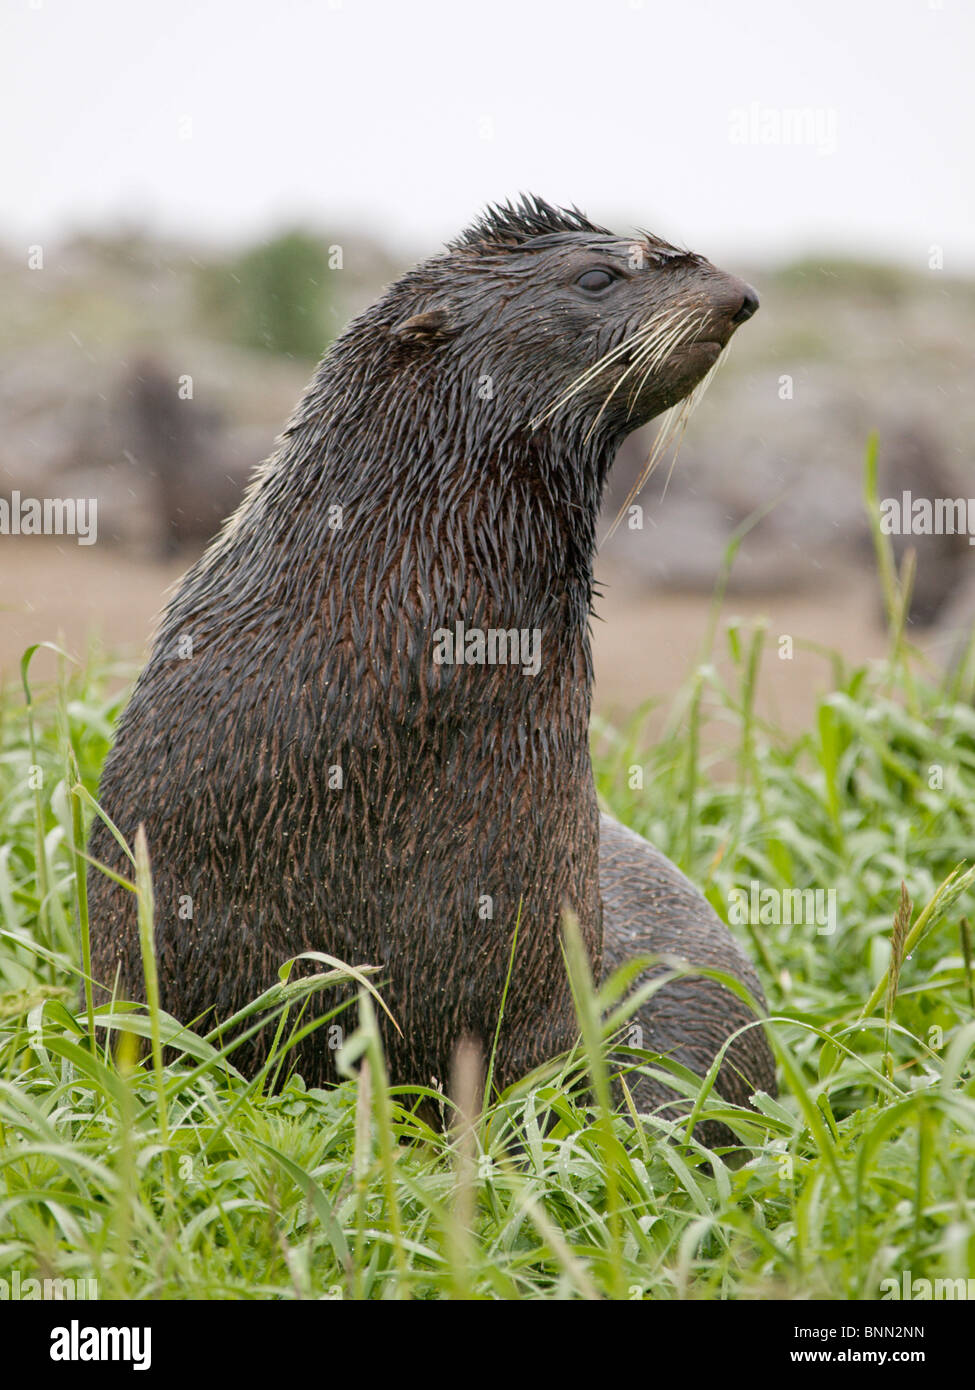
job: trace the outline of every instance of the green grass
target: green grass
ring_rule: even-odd
[[[217,1035],[189,1035],[156,1009],[94,1008],[78,994],[87,909],[77,875],[98,777],[119,707],[118,674],[102,661],[64,665],[52,687],[7,689],[0,711],[0,1278],[96,1279],[101,1297],[154,1298],[878,1298],[883,1278],[963,1278],[975,1274],[975,1081],[975,1001],[968,926],[975,904],[969,861],[975,830],[975,714],[964,672],[949,681],[929,673],[903,638],[903,588],[877,538],[892,620],[889,661],[851,670],[835,657],[833,689],[819,698],[813,726],[797,738],[765,724],[755,711],[763,660],[775,659],[762,628],[713,627],[712,639],[672,710],[665,736],[649,747],[639,717],[624,729],[595,729],[595,775],[603,802],[681,864],[725,917],[735,887],[835,889],[836,931],[758,924],[736,928],[763,973],[780,1076],[780,1099],[759,1098],[760,1114],[729,1109],[695,1083],[703,1107],[724,1116],[743,1142],[725,1163],[656,1117],[636,1125],[612,1110],[604,1038],[623,1022],[618,985],[595,993],[571,928],[566,939],[582,1040],[575,1054],[516,1085],[478,1114],[476,1076],[464,1069],[438,1126],[414,1114],[417,1093],[387,1084],[369,981],[361,976],[359,1026],[344,1044],[349,1079],[331,1091],[308,1090],[296,1075],[274,1092],[307,992],[332,989],[346,974],[325,957],[315,978],[281,982],[261,1003],[277,1017],[278,1048],[260,1078],[243,1081]],[[149,943],[151,892],[144,855],[136,845],[131,873]],[[717,676],[711,642],[727,643],[731,678]],[[175,1039],[182,1055],[164,1066],[162,1046]],[[138,1062],[133,1034],[151,1039],[146,1060]],[[633,766],[643,769],[643,789],[631,790]]]

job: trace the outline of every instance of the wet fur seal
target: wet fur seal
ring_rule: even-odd
[[[622,439],[693,391],[758,298],[741,280],[647,233],[620,238],[574,210],[528,198],[490,209],[443,252],[404,274],[333,343],[245,500],[172,597],[103,769],[100,803],[129,841],[144,824],[152,867],[161,1005],[181,1020],[226,1018],[274,982],[281,962],[308,949],[383,967],[383,995],[402,1031],[383,1032],[393,1082],[445,1082],[456,1043],[466,1035],[491,1048],[518,918],[520,927],[494,1075],[501,1087],[573,1044],[577,1031],[561,945],[563,910],[575,914],[596,979],[635,953],[666,951],[733,972],[764,1003],[755,971],[701,894],[645,841],[599,812],[590,759],[592,568],[602,487]],[[671,983],[640,1011],[645,1041],[701,1073],[750,1012],[724,988],[696,976]],[[127,998],[144,997],[133,896],[95,870],[89,875],[94,978]],[[774,1065],[761,1029],[755,1027],[732,1045],[717,1087],[730,1100],[774,1087]],[[334,1056],[320,1028],[300,1045],[296,1064],[310,1085],[335,1079]],[[94,858],[124,872],[121,850],[99,820],[89,842]],[[670,1095],[646,1078],[633,1082],[638,1106],[666,1105]],[[233,1055],[245,1073],[260,1065],[268,1039],[259,1037]]]

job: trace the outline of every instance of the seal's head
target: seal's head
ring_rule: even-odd
[[[493,207],[441,254],[399,280],[386,300],[391,345],[417,363],[429,354],[442,381],[463,378],[474,400],[503,400],[507,425],[617,444],[624,436],[683,399],[707,376],[734,332],[759,307],[756,292],[740,279],[717,269],[701,256],[678,249],[649,233],[622,238],[594,224],[575,209],[554,208],[535,198],[523,198],[518,204]]]

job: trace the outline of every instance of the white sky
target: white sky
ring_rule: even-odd
[[[0,0],[0,239],[14,246],[79,228],[135,221],[204,240],[247,239],[294,218],[336,230],[357,222],[402,250],[426,252],[467,223],[485,202],[531,189],[553,201],[572,202],[621,231],[642,224],[715,257],[731,251],[751,263],[820,248],[901,258],[924,268],[933,242],[945,247],[945,268],[975,270],[975,4],[970,0],[454,0],[34,0]],[[732,142],[732,113],[801,107],[819,111],[825,146]]]

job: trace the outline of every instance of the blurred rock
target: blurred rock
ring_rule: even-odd
[[[854,563],[872,593],[878,584],[862,496],[864,450],[871,429],[880,433],[881,495],[907,487],[915,496],[974,494],[971,442],[975,435],[975,283],[928,272],[812,259],[772,273],[736,265],[759,289],[763,308],[742,332],[692,419],[672,475],[665,459],[643,493],[643,530],[622,522],[605,555],[637,590],[711,593],[735,529],[761,514],[740,545],[729,585],[732,594],[816,591],[826,571]],[[98,497],[100,537],[149,555],[199,549],[234,507],[252,467],[268,454],[313,368],[309,360],[241,347],[200,288],[233,277],[241,252],[207,253],[126,229],[113,236],[80,238],[47,252],[41,273],[0,250],[0,489]],[[323,333],[335,333],[405,265],[362,231],[323,231],[329,266]],[[971,571],[975,550],[956,537],[896,538],[899,556],[912,538],[919,543],[913,622],[934,622]],[[609,480],[600,534],[604,535],[649,452],[653,426],[625,443]],[[180,382],[192,380],[192,396],[180,399]]]
[[[937,622],[956,599],[966,580],[975,570],[975,549],[970,546],[967,532],[929,535],[897,532],[890,537],[899,572],[909,549],[915,551],[916,567],[909,612],[909,622],[928,627]],[[942,446],[935,432],[921,421],[912,420],[891,433],[878,461],[878,479],[881,498],[901,499],[906,492],[914,499],[925,499],[933,505],[936,501],[975,494],[975,478],[967,490],[962,487],[962,480],[946,467]]]

